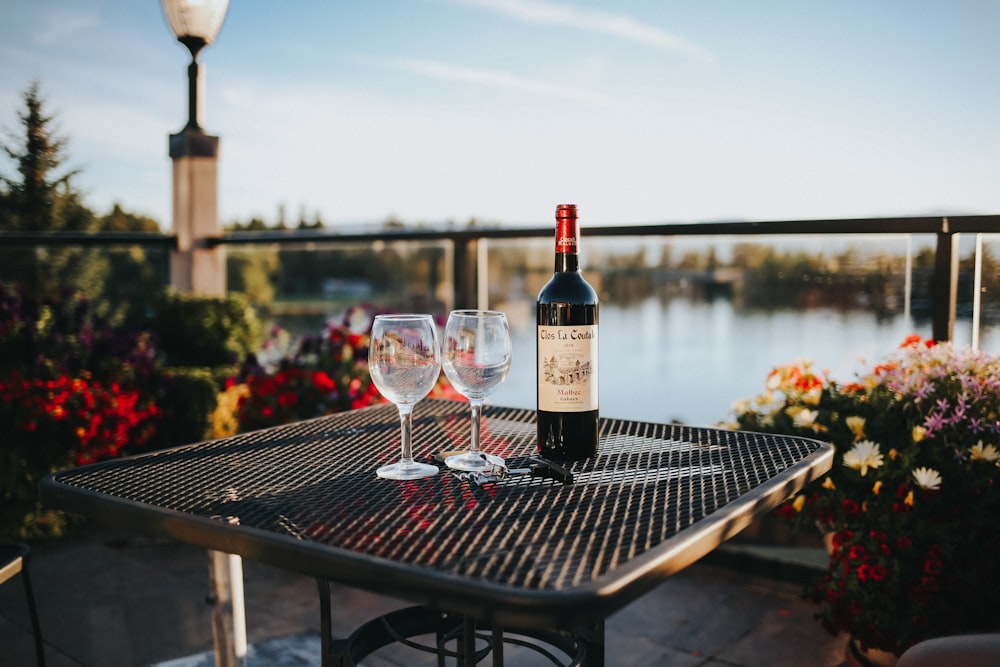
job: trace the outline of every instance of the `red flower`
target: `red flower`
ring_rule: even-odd
[[[312,374],[312,382],[316,389],[324,393],[331,393],[335,391],[337,387],[336,384],[325,371],[317,370]]]
[[[854,535],[853,531],[845,529],[834,534],[833,539],[833,545],[838,548],[844,544],[844,543],[853,539]]]

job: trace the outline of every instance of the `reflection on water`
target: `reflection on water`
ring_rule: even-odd
[[[735,309],[731,300],[698,301],[652,297],[625,307],[604,303],[600,311],[600,376],[602,416],[655,421],[677,420],[696,425],[711,425],[728,418],[733,402],[762,393],[766,376],[775,366],[810,358],[818,370],[828,369],[836,379],[847,381],[900,344],[906,336],[915,333],[929,338],[932,325],[903,316],[879,319],[872,313],[818,309],[802,312],[791,310],[756,312]],[[511,323],[515,357],[507,380],[489,400],[490,404],[530,408],[535,407],[535,359],[533,303],[504,304]],[[1000,353],[1000,332],[994,328],[981,331],[980,348]],[[968,344],[971,338],[969,323],[960,321],[955,326],[955,341]]]
[[[625,305],[604,302],[600,309],[600,402],[602,416],[660,422],[674,420],[694,425],[713,425],[728,418],[734,401],[751,398],[762,392],[767,374],[776,366],[804,359],[813,360],[815,369],[829,370],[835,379],[848,381],[898,346],[909,335],[931,336],[931,322],[902,315],[883,317],[861,310],[844,311],[829,309],[755,311],[736,307],[729,299],[708,300],[651,296]],[[534,302],[526,299],[490,305],[507,313],[512,332],[513,362],[507,380],[489,399],[488,404],[535,409],[535,327]],[[319,333],[324,317],[283,317],[278,322],[294,334]],[[1000,354],[1000,326],[981,327],[979,348]],[[972,340],[969,320],[960,320],[955,324],[954,341],[966,345]]]

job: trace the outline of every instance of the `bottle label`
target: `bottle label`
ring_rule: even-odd
[[[568,326],[538,326],[538,409],[553,412],[584,412],[598,409],[599,402],[598,381],[598,325],[572,325]]]

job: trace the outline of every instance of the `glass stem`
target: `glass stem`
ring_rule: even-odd
[[[480,417],[482,400],[470,399],[471,415],[471,442],[470,453],[473,455],[478,455],[480,451]]]
[[[412,421],[413,405],[404,405],[400,404],[398,407],[401,425],[401,461],[404,465],[413,463],[412,446]]]

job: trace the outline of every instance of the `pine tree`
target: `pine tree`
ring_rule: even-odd
[[[23,94],[24,108],[18,115],[23,131],[20,136],[10,133],[11,139],[21,145],[2,145],[3,151],[17,165],[18,178],[13,178],[0,174],[4,192],[0,228],[15,231],[91,231],[96,222],[92,213],[83,206],[79,192],[72,185],[72,179],[80,170],[70,170],[57,173],[64,164],[66,139],[57,136],[53,116],[46,114],[37,81],[33,81]]]
[[[87,232],[96,231],[101,221],[83,204],[81,194],[73,187],[72,180],[79,170],[64,170],[66,140],[57,135],[54,117],[47,114],[38,82],[34,80],[23,93],[24,108],[18,114],[22,134],[7,131],[11,142],[1,145],[3,153],[16,164],[17,177],[0,173],[0,231],[31,232],[66,231]],[[0,280],[19,283],[26,294],[38,297],[49,297],[58,294],[64,287],[72,286],[94,296],[102,290],[108,269],[106,258],[93,248],[39,247],[6,249],[0,255]]]

